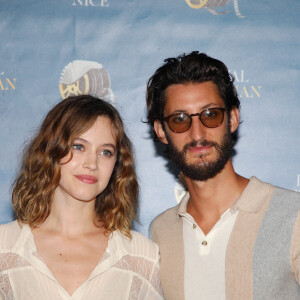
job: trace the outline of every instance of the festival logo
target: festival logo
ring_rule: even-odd
[[[237,90],[238,95],[240,99],[251,99],[260,98],[261,96],[261,92],[262,86],[260,85],[251,84],[249,79],[246,76],[245,70],[235,71],[237,70],[233,71],[229,71],[233,76],[235,79],[235,86]]]
[[[60,92],[63,99],[72,96],[86,94],[109,101],[110,103],[114,103],[114,96],[112,91],[110,87],[110,80],[108,72],[104,69],[101,64],[93,61],[75,60],[67,65],[63,70],[61,74],[59,85]]]
[[[4,71],[3,70],[0,74],[0,90],[2,91],[6,91],[15,90],[16,88],[16,83],[17,79],[10,76],[6,75]]]
[[[73,0],[73,6],[83,6],[88,7],[86,6],[99,7],[108,7],[109,5],[108,0]]]
[[[227,5],[230,0],[186,0],[187,3],[191,8],[196,9],[204,8],[206,9],[211,13],[215,15],[223,15],[227,13],[229,13],[229,11],[217,11],[216,8],[219,7],[223,7]],[[238,5],[238,0],[231,0],[233,1],[233,5],[236,16],[240,18],[241,18],[245,17],[240,13]]]

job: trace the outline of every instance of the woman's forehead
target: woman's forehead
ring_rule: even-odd
[[[95,121],[91,123],[91,124],[85,131],[81,132],[77,138],[81,138],[89,140],[95,140],[104,141],[106,140],[112,142],[112,141],[116,142],[117,136],[117,131],[116,127],[108,116],[98,116]]]

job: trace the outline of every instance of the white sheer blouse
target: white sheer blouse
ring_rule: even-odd
[[[140,233],[132,231],[132,241],[125,237],[117,231],[113,232],[110,237],[106,251],[102,258],[89,277],[72,295],[69,295],[57,281],[42,259],[37,253],[31,229],[28,225],[23,225],[21,229],[16,221],[15,221],[0,226],[0,299],[11,300],[11,299],[22,300],[57,300],[61,299],[84,300],[92,300],[153,299],[163,299],[159,276],[159,261],[158,246]]]

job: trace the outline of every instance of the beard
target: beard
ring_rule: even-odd
[[[232,153],[234,143],[231,135],[228,131],[224,136],[220,144],[215,142],[204,139],[197,141],[193,141],[190,143],[185,145],[181,151],[173,144],[168,135],[167,138],[168,142],[167,149],[168,158],[171,160],[180,168],[184,175],[188,177],[192,180],[205,181],[216,176],[220,172],[221,172],[230,158]],[[190,147],[196,147],[199,146],[211,146],[215,148],[217,155],[216,160],[212,161],[205,161],[205,154],[201,154],[197,157],[204,159],[202,161],[192,164],[188,164],[186,157],[187,152]]]

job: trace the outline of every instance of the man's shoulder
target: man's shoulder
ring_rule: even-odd
[[[300,192],[299,192],[292,190],[277,186],[274,186],[275,190],[276,190],[280,191],[283,195],[292,197],[293,198],[300,198]]]
[[[178,204],[177,206],[170,208],[163,212],[154,219],[151,223],[149,229],[149,236],[150,236],[152,240],[159,244],[159,240],[162,239],[167,239],[174,234],[174,230],[178,229],[179,222],[180,218],[178,215],[178,208],[179,210]]]
[[[296,209],[300,210],[300,193],[295,191],[280,187],[274,186],[274,190],[273,199],[276,198],[278,199],[279,203],[284,203],[292,209]]]
[[[265,189],[263,190],[270,188],[274,189],[274,191],[279,192],[281,195],[290,197],[294,198],[298,198],[300,197],[300,193],[296,191],[295,191],[285,188],[275,185],[262,181],[253,176],[251,179],[251,181],[256,189],[260,191],[260,190]]]
[[[247,212],[256,212],[261,210],[265,210],[270,206],[283,206],[288,207],[291,205],[295,208],[300,206],[300,193],[298,192],[267,183],[260,180],[253,176],[248,184],[237,202],[238,208]]]
[[[151,224],[152,227],[164,225],[166,225],[170,223],[175,223],[178,218],[178,211],[179,205],[177,205],[173,207],[166,210],[154,218],[154,219]]]

